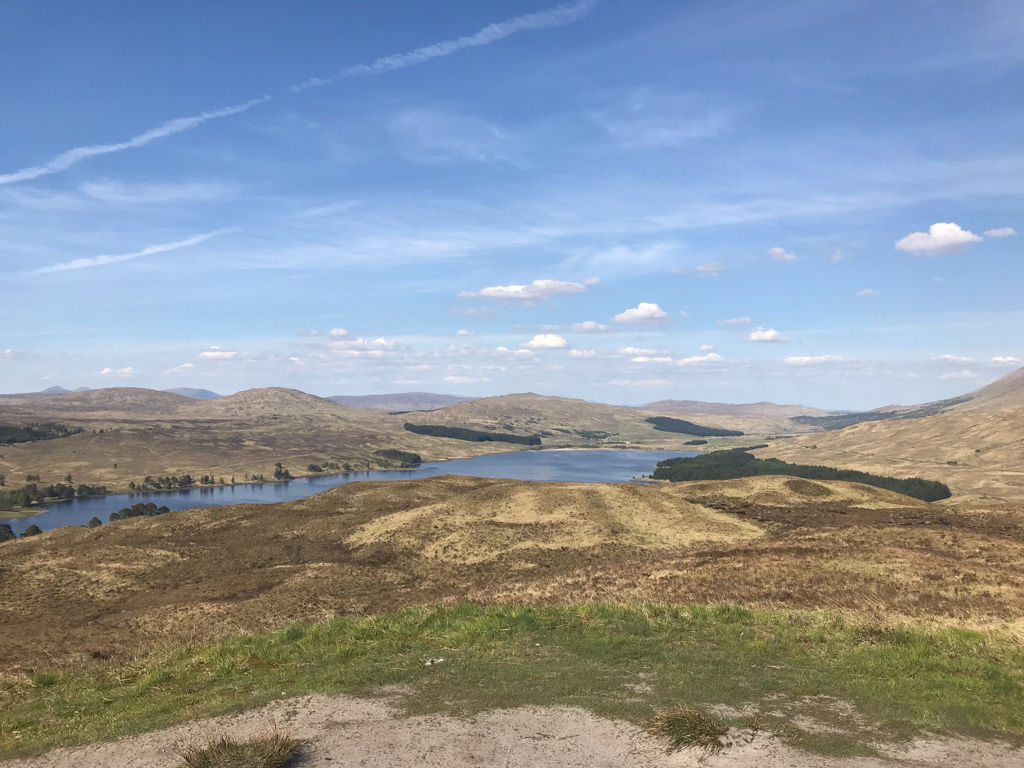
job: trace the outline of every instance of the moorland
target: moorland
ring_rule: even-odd
[[[375,461],[379,450],[416,452],[425,459],[536,447],[437,436],[465,431],[539,438],[542,446],[684,448],[690,435],[655,429],[648,419],[670,419],[743,436],[707,436],[703,450],[761,446],[738,454],[847,469],[948,483],[951,497],[932,502],[826,473],[635,483],[541,483],[446,475],[409,481],[352,483],[290,503],[205,508],[61,529],[0,544],[0,755],[33,755],[55,746],[92,743],[287,701],[324,710],[387,695],[389,717],[475,718],[497,708],[542,707],[524,733],[584,710],[630,725],[634,746],[665,736],[666,712],[690,713],[714,739],[805,750],[764,764],[823,765],[827,755],[866,756],[881,762],[930,750],[927,765],[957,765],[963,754],[985,755],[979,765],[1016,765],[1024,736],[1024,506],[1020,502],[1021,371],[980,390],[923,411],[798,433],[793,417],[758,404],[754,413],[630,409],[534,395],[509,395],[405,414],[351,408],[290,390],[256,390],[202,403],[141,389],[89,392],[0,401],[5,424],[64,424],[70,434],[0,447],[6,472],[66,473],[116,486],[132,477],[197,466],[214,475],[265,473],[279,460],[298,470],[313,461]],[[82,755],[71,750],[58,760],[25,765],[73,765]],[[412,433],[405,423],[444,428]],[[155,763],[176,765],[165,751]],[[721,469],[723,453],[706,460]]]

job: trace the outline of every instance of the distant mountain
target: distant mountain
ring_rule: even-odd
[[[40,391],[39,394],[66,394],[72,391],[59,386],[54,386]]]
[[[73,390],[73,392],[80,392],[91,391],[91,388],[82,386],[84,387],[79,387]]]
[[[756,403],[742,404],[716,403],[686,400],[661,400],[639,407],[643,410],[664,412],[762,418],[790,418],[799,416],[812,417],[823,417],[829,414],[825,411],[798,405],[781,405],[764,401]]]
[[[207,389],[182,387],[163,390],[165,392],[180,395],[198,400],[214,400],[219,399],[223,396]]]
[[[419,392],[355,396],[333,396],[325,398],[339,404],[354,408],[377,409],[391,411],[428,411],[478,399],[470,397]]]

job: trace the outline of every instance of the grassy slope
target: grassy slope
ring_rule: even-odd
[[[754,454],[760,458],[775,457],[792,463],[817,464],[901,477],[920,477],[945,482],[957,498],[991,497],[1017,502],[1024,500],[1024,370],[1020,369],[968,395],[970,399],[940,414],[919,418],[860,423],[838,431],[803,435],[789,440],[778,441]]]
[[[5,681],[0,688],[0,755],[31,754],[51,747],[109,739],[202,717],[249,708],[276,698],[316,692],[371,692],[387,684],[409,686],[406,706],[413,713],[444,712],[464,715],[488,709],[533,705],[578,705],[609,716],[646,722],[656,708],[684,703],[697,706],[722,705],[760,712],[761,725],[813,750],[870,753],[870,741],[904,739],[923,732],[968,730],[1014,735],[1024,734],[1024,650],[989,636],[956,630],[929,632],[854,626],[823,613],[752,612],[728,607],[669,607],[650,604],[594,605],[538,608],[423,607],[394,614],[290,627],[278,632],[232,638],[207,646],[179,647],[141,658],[125,666],[101,666]],[[797,715],[837,730],[813,734],[790,726]]]
[[[65,528],[1,545],[0,645],[6,669],[86,661],[95,653],[123,658],[162,643],[207,642],[241,631],[260,631],[326,616],[392,612],[413,605],[471,601],[478,604],[571,604],[603,600],[726,603],[755,608],[829,609],[870,622],[1001,630],[1024,638],[1024,542],[1019,515],[940,508],[867,486],[766,477],[739,481],[648,485],[551,483],[443,476],[412,481],[348,484],[296,502],[207,508],[109,523],[95,529]]]

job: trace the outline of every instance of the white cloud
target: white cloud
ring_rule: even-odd
[[[163,244],[149,246],[139,251],[120,255],[102,255],[94,257],[78,259],[32,270],[25,273],[27,275],[38,275],[92,267],[121,262],[150,255],[178,249],[194,245],[219,235],[237,231],[237,228],[228,228],[190,237],[184,240]]]
[[[531,349],[552,349],[563,348],[567,346],[567,342],[564,338],[554,334],[537,334],[531,340],[520,345],[521,347]]]
[[[955,223],[936,223],[930,226],[929,233],[915,232],[910,234],[897,241],[894,245],[896,249],[910,253],[916,256],[929,257],[945,254],[956,253],[972,243],[981,241],[983,238],[963,229]]]
[[[666,356],[653,358],[645,356],[640,356],[632,358],[631,362],[640,363],[652,362],[663,363],[669,363],[673,362],[673,358]]]
[[[810,365],[844,361],[844,357],[833,355],[822,355],[816,356],[791,357],[785,358],[784,362],[793,365]]]
[[[342,328],[336,328],[328,331],[328,336],[333,337],[345,337],[349,335],[349,330]]]
[[[759,342],[784,342],[789,340],[786,337],[774,329],[766,329],[762,327],[756,327],[745,339],[746,341]]]
[[[488,383],[492,381],[492,379],[485,377],[474,377],[460,376],[454,375],[456,376],[450,376],[444,377],[444,381],[451,383],[467,384],[474,383]]]
[[[992,358],[990,362],[1002,365],[1016,365],[1022,362],[1020,359],[1012,356],[997,356]]]
[[[988,230],[983,233],[985,237],[999,238],[1003,238],[1012,236],[1016,234],[1015,230],[1011,227],[1005,227],[1007,228],[992,229]]]
[[[397,348],[397,341],[383,338],[371,340],[358,338],[351,340],[334,341],[327,344],[331,349],[343,355],[354,357],[382,357],[391,353]]]
[[[688,317],[691,315],[687,312],[682,310],[680,310],[680,315],[683,317]]]
[[[942,354],[933,359],[940,361],[953,362],[973,362],[973,359],[969,357],[960,356],[948,354]]]
[[[718,362],[724,362],[724,357],[714,352],[710,352],[709,354],[701,356],[695,356],[679,359],[675,361],[675,364],[680,365],[688,365],[697,363]]]
[[[606,332],[611,330],[610,326],[604,325],[594,321],[585,321],[581,323],[575,323],[571,325],[571,330],[576,333],[589,333]]]
[[[840,262],[848,260],[848,256],[840,249],[837,249],[831,258],[832,262]]]
[[[109,376],[126,377],[131,376],[134,372],[131,366],[116,370],[109,367],[107,367],[100,371],[100,375]]]
[[[485,314],[482,310],[476,308],[468,307],[454,307],[450,309],[450,312],[456,314],[469,315],[471,316]]]
[[[709,344],[705,344],[700,347],[701,351],[709,351],[714,350],[714,346]]]
[[[176,373],[182,373],[189,372],[197,366],[192,363],[183,363],[183,364],[173,367],[165,372],[172,374]]]
[[[633,347],[619,348],[617,353],[628,355],[646,355],[653,354],[658,350]]]
[[[663,379],[629,380],[620,380],[616,379],[608,382],[609,385],[626,387],[663,386],[673,386],[674,382]]]
[[[864,289],[855,293],[856,297],[871,297],[880,295],[880,291],[873,289]]]
[[[431,366],[428,364],[420,364],[418,365],[414,365],[408,366],[408,370],[430,370]]]
[[[478,334],[465,329],[461,329],[457,331],[456,335],[460,337],[473,337]]]
[[[155,140],[197,127],[208,120],[238,114],[271,99],[268,95],[239,105],[218,110],[208,111],[195,116],[171,120],[158,127],[135,136],[124,142],[80,147],[64,152],[42,165],[25,168],[15,172],[0,175],[0,185],[8,184],[31,179],[61,171],[89,157],[113,153],[127,149],[141,147]]]
[[[436,43],[407,52],[380,58],[368,65],[360,64],[343,69],[335,75],[323,78],[314,77],[290,89],[296,91],[324,85],[344,77],[374,75],[423,63],[437,57],[449,56],[465,48],[487,45],[522,31],[548,29],[571,23],[585,16],[596,4],[598,0],[579,0],[544,10],[511,18],[504,21],[490,24],[474,34]]]
[[[978,374],[966,369],[958,372],[944,374],[939,378],[944,380],[963,379],[973,379],[978,378]]]
[[[717,277],[721,272],[725,270],[725,266],[720,262],[714,261],[704,263],[697,266],[692,269],[684,267],[677,267],[670,270],[674,274],[688,274],[692,273],[697,277]]]
[[[595,350],[571,349],[568,354],[572,357],[581,358],[593,358],[596,354]]]
[[[725,320],[718,321],[718,325],[729,326],[735,326],[748,324],[752,322],[751,317],[737,317]]]
[[[788,261],[797,261],[801,258],[793,254],[780,247],[773,247],[768,250],[768,254],[773,260]]]
[[[698,276],[705,277],[717,277],[721,272],[725,270],[725,266],[721,262],[714,261],[701,264],[694,268],[694,270]]]
[[[202,351],[199,356],[202,358],[213,359],[230,359],[236,357],[239,353],[236,351],[223,350],[218,346],[214,346],[209,349]]]
[[[642,302],[635,308],[628,309],[612,318],[614,322],[629,324],[663,324],[669,321],[669,315],[664,311],[655,303],[650,303]]]
[[[487,287],[478,291],[462,292],[458,294],[460,298],[490,298],[502,300],[510,300],[515,299],[529,302],[547,300],[556,295],[572,294],[586,291],[587,285],[594,285],[599,283],[599,278],[591,278],[580,283],[543,279],[539,279],[528,285],[515,285]]]

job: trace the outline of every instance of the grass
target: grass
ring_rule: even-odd
[[[55,746],[88,743],[151,730],[197,718],[241,711],[276,699],[319,692],[369,694],[386,685],[406,686],[404,705],[410,714],[440,712],[461,716],[491,709],[533,705],[576,705],[605,716],[649,724],[658,710],[683,704],[704,710],[725,705],[738,711],[756,709],[763,727],[820,752],[863,753],[867,742],[907,739],[924,732],[998,733],[1006,738],[1024,734],[1024,648],[994,636],[951,629],[932,631],[854,626],[825,613],[756,612],[730,607],[599,604],[525,608],[425,607],[359,619],[341,618],[152,654],[128,664],[48,671],[44,686],[23,677],[0,682],[0,756],[30,755]],[[786,725],[797,714],[828,726],[815,734],[800,733]]]
[[[657,714],[650,731],[667,742],[669,752],[674,752],[686,748],[700,749],[704,755],[716,754],[725,746],[724,741],[729,729],[720,719],[685,705],[680,705]]]
[[[178,746],[177,751],[182,760],[181,768],[284,768],[298,752],[300,744],[297,740],[293,739],[274,728],[263,734],[257,735],[241,741],[222,735],[209,740],[205,745],[182,744]]]

